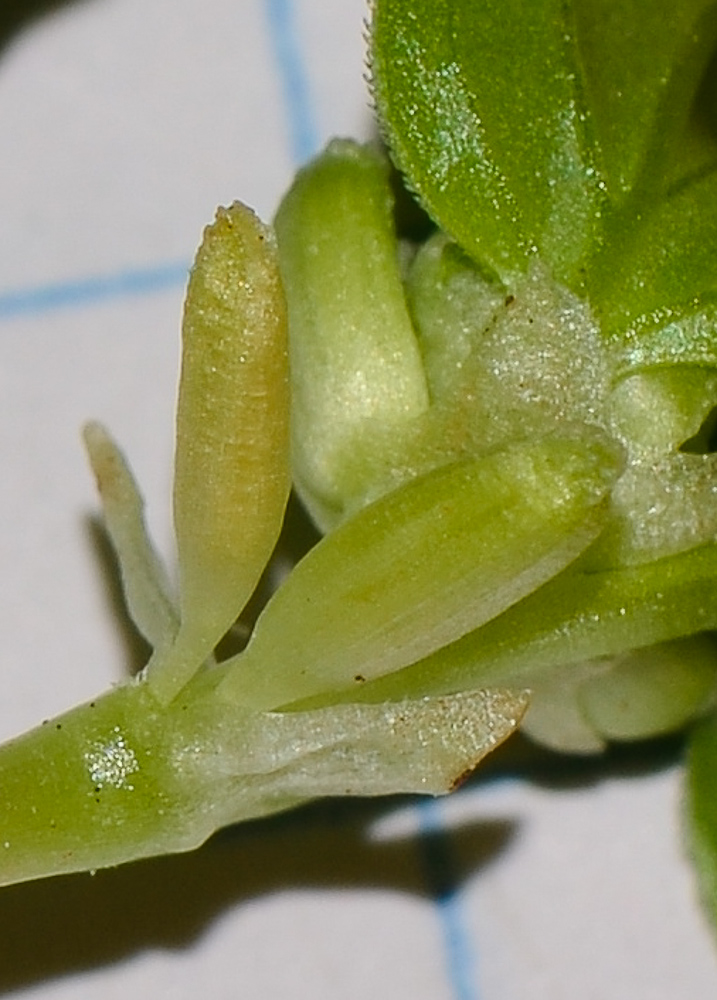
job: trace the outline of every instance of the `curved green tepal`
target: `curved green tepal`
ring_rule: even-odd
[[[375,497],[376,481],[390,480],[403,444],[410,443],[414,422],[430,405],[424,366],[401,283],[388,159],[372,147],[345,140],[334,140],[318,157],[300,171],[282,201],[275,220],[282,277],[288,301],[290,329],[292,470],[296,489],[322,532],[331,529],[352,510]]]
[[[477,459],[460,462],[437,469],[369,505],[320,542],[295,568],[259,618],[249,646],[224,683],[224,693],[253,708],[274,708],[299,699],[354,687],[414,662],[491,619],[558,572],[593,540],[604,522],[606,498],[620,471],[622,456],[607,438],[587,429],[580,438],[547,438],[506,448]]]

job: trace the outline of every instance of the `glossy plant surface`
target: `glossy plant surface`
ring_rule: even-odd
[[[698,102],[717,37],[717,13],[702,1],[667,10],[645,2],[376,0],[370,37],[372,87],[387,147],[432,222],[418,241],[397,228],[390,160],[376,148],[338,139],[297,177],[269,228],[238,204],[219,212],[200,249],[186,296],[173,506],[180,570],[176,596],[144,527],[141,501],[127,464],[103,428],[90,424],[85,436],[133,618],[155,651],[140,678],[9,744],[0,753],[1,880],[11,882],[192,848],[220,826],[327,794],[444,793],[520,723],[534,739],[562,751],[597,752],[610,740],[634,740],[692,727],[687,805],[695,857],[713,910],[717,824],[712,807],[715,673],[717,478],[711,419],[717,400],[714,269],[717,146]],[[277,542],[291,481],[326,537],[297,565],[267,604],[244,651],[218,663],[214,650],[251,596]]]

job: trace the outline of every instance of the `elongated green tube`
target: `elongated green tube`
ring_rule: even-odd
[[[605,514],[604,502],[621,469],[621,456],[607,438],[586,432],[583,438],[549,438],[515,445],[482,458],[439,468],[371,504],[323,540],[300,562],[261,615],[247,650],[223,683],[223,691],[240,703],[257,708],[272,708],[303,698],[353,687],[412,663],[493,618],[567,565],[597,535]]]
[[[164,701],[171,699],[213,650],[251,596],[279,535],[290,486],[288,417],[289,402],[286,312],[273,235],[248,208],[238,203],[219,211],[214,225],[207,228],[189,282],[184,315],[182,369],[178,401],[174,493],[174,514],[180,569],[180,631],[169,657],[151,664],[148,673],[155,693]]]
[[[221,826],[285,809],[320,795],[377,795],[401,792],[447,793],[517,727],[527,702],[523,692],[475,691],[455,697],[402,702],[383,706],[341,706],[301,713],[253,713],[214,695],[212,675],[205,673],[168,706],[159,705],[146,682],[123,686],[4,745],[0,751],[0,885],[58,874],[106,867],[141,858],[195,849]]]
[[[79,707],[4,745],[0,753],[0,883],[5,884],[61,873],[99,868],[166,850],[181,842],[183,831],[177,815],[177,788],[161,759],[161,745],[169,730],[146,684],[125,685],[91,703]]]

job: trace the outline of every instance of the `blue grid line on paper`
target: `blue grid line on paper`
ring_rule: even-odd
[[[103,275],[90,276],[71,280],[0,292],[0,321],[65,308],[75,308],[99,303],[103,301],[150,295],[172,288],[182,288],[186,283],[190,263],[174,261],[143,268],[131,268]]]
[[[189,262],[170,261],[145,268],[132,268],[105,275],[94,275],[19,289],[0,290],[0,321],[66,308],[77,308],[110,300],[155,294],[170,288],[185,287],[189,267]],[[296,30],[293,0],[265,0],[271,44],[281,81],[293,161],[298,165],[310,157],[318,147],[317,131],[307,72]]]
[[[318,133],[315,110],[310,91],[309,78],[296,25],[295,3],[291,0],[266,0],[266,11],[271,42],[282,86],[283,98],[286,112],[292,159],[296,165],[300,165],[310,158],[318,149]]]
[[[463,910],[463,901],[459,885],[459,875],[449,833],[443,822],[441,805],[436,801],[428,798],[417,805],[419,821],[418,845],[423,868],[425,882],[437,909],[442,931],[448,979],[454,1000],[479,1000],[477,981],[477,952],[466,928]]]

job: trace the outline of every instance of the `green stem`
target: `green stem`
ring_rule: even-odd
[[[480,691],[449,698],[422,699],[379,706],[343,705],[303,713],[252,713],[218,694],[217,685],[225,671],[221,666],[196,677],[167,708],[159,704],[146,680],[125,685],[8,743],[0,749],[0,884],[116,865],[140,858],[192,850],[222,826],[293,807],[311,798],[327,795],[377,795],[403,792],[446,793],[517,727],[527,704],[525,694],[502,691]]]

